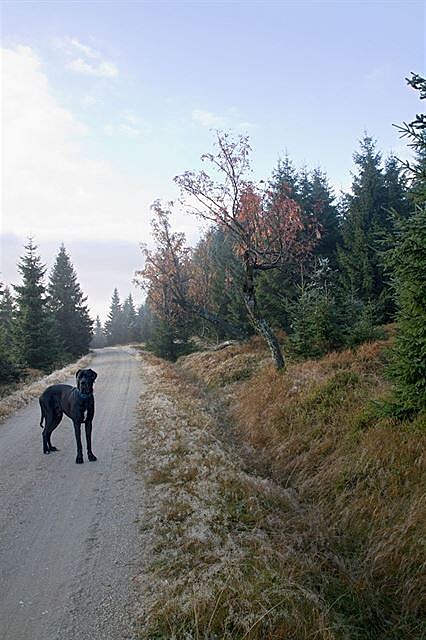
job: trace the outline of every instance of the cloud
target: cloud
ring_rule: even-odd
[[[105,60],[100,52],[82,43],[76,38],[56,39],[56,46],[64,51],[68,60],[66,68],[76,73],[98,77],[102,77],[113,78],[118,76],[118,69],[115,63]]]
[[[3,49],[3,203],[2,232],[25,237],[32,234],[37,241],[48,239],[83,239],[137,241],[146,239],[149,232],[149,206],[154,198],[143,191],[139,184],[123,175],[107,162],[94,159],[85,152],[85,141],[90,135],[88,128],[76,119],[73,113],[60,105],[52,93],[48,80],[41,68],[41,61],[30,47],[20,46],[14,49]]]
[[[104,131],[107,135],[111,136],[123,134],[128,136],[135,137],[141,136],[149,130],[146,123],[140,116],[129,110],[125,110],[120,117],[120,121],[116,124],[109,123],[104,126]]]
[[[239,112],[236,108],[232,108],[227,111],[227,116],[220,116],[208,111],[198,109],[192,110],[192,119],[203,126],[209,128],[230,128],[246,130],[254,128],[254,124],[248,121],[241,121],[241,116]]]
[[[80,103],[85,107],[91,107],[98,106],[102,105],[102,101],[97,97],[89,94],[89,95],[84,96],[80,99]]]
[[[104,61],[94,64],[89,63],[81,58],[77,58],[69,62],[67,68],[77,73],[78,73],[100,77],[116,77],[118,74],[118,68],[112,63]]]
[[[81,43],[78,39],[74,38],[68,38],[67,40],[72,47],[78,51],[82,53],[87,57],[96,59],[100,58],[100,54],[96,51],[90,47]]]
[[[246,130],[255,128],[256,126],[255,124],[248,121],[244,121],[239,123],[238,126],[241,129]]]
[[[209,127],[211,128],[216,127],[220,127],[225,126],[226,122],[225,118],[204,110],[196,109],[192,111],[192,119],[200,124],[205,127]]]

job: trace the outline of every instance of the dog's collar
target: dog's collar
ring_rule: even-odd
[[[92,396],[92,393],[86,393],[88,394],[81,392],[77,387],[76,389],[77,393],[81,399],[87,399]]]

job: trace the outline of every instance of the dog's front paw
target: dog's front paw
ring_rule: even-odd
[[[76,463],[79,464],[83,464],[84,460],[83,462],[83,456],[81,455],[77,455],[76,459]]]
[[[97,458],[93,453],[89,453],[88,456],[88,460],[91,461],[96,461],[97,459]]]

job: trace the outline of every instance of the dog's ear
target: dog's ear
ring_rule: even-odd
[[[90,369],[92,377],[92,379],[94,382],[97,377],[97,373],[94,371]]]
[[[80,373],[82,370],[78,369],[80,370],[77,370],[76,375],[75,373],[76,377],[77,380]]]

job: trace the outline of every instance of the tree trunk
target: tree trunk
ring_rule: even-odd
[[[247,255],[245,257],[245,275],[246,277],[243,292],[243,297],[246,309],[250,320],[256,332],[264,338],[271,352],[272,358],[277,370],[285,369],[285,359],[278,341],[269,324],[260,314],[257,305],[254,282],[254,267],[251,263]]]

